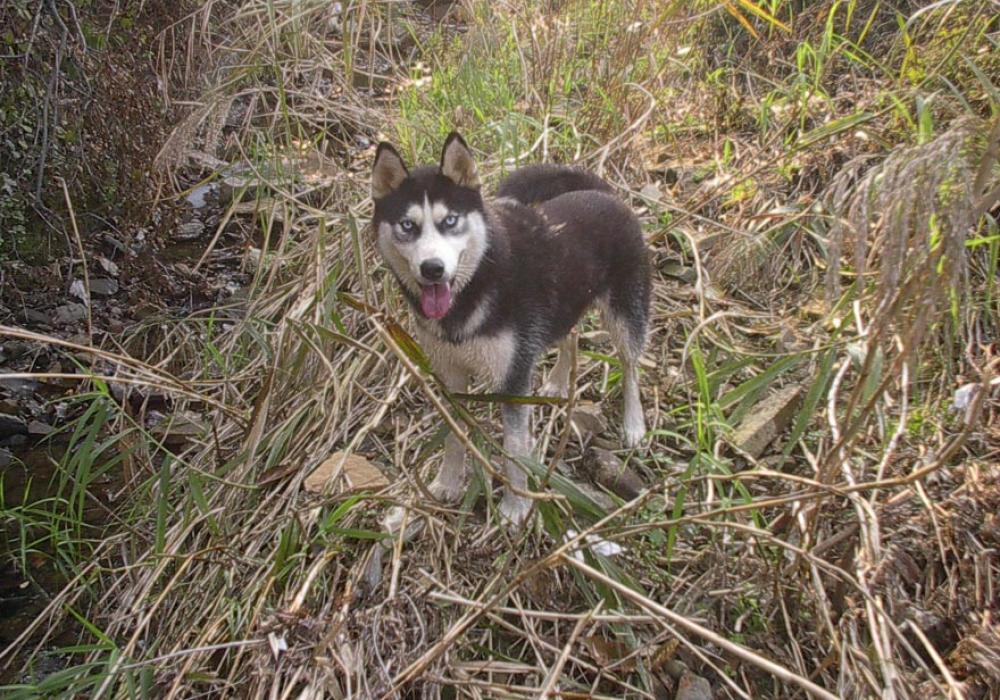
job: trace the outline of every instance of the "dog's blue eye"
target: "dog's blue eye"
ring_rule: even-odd
[[[409,219],[404,219],[399,222],[400,227],[404,232],[409,233],[413,232],[415,228],[415,225],[413,221]]]
[[[452,213],[447,216],[444,221],[444,226],[448,228],[454,227],[458,222],[458,216]]]

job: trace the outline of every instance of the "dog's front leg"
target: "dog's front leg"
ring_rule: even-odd
[[[464,492],[467,480],[466,455],[465,444],[450,429],[444,444],[444,455],[442,465],[437,475],[428,488],[435,498],[449,504],[457,502]],[[449,392],[466,392],[468,385],[468,373],[455,367],[450,367],[438,371]]]
[[[530,510],[530,499],[514,492],[511,487],[524,491],[527,487],[527,475],[523,467],[516,462],[516,458],[525,458],[531,456],[530,421],[530,406],[521,404],[504,404],[502,412],[503,416],[504,448],[510,457],[505,463],[505,476],[509,483],[505,490],[499,509],[502,517],[513,525],[521,525]]]

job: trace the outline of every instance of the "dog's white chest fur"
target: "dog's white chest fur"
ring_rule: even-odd
[[[418,339],[435,368],[446,368],[488,381],[491,390],[497,389],[506,377],[516,351],[516,342],[513,330],[506,330],[490,336],[474,336],[458,343],[453,343],[443,340],[431,331],[418,325]]]

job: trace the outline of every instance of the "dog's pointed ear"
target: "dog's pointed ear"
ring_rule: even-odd
[[[440,169],[441,173],[459,185],[468,188],[477,189],[480,185],[475,163],[471,152],[462,137],[457,132],[453,132],[447,137],[442,151]]]
[[[409,173],[407,167],[399,154],[393,146],[386,142],[382,142],[378,146],[373,167],[371,182],[371,193],[373,199],[380,199],[387,195],[399,186]]]

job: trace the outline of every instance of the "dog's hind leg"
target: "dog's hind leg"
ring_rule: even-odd
[[[567,398],[569,393],[569,383],[572,375],[573,363],[575,359],[575,352],[576,337],[572,331],[558,345],[558,357],[555,365],[549,374],[540,391],[540,396]]]
[[[441,467],[436,477],[428,486],[430,493],[437,499],[446,503],[455,503],[461,498],[466,486],[467,476],[465,444],[450,429],[444,443],[444,454]],[[440,373],[448,392],[465,392],[468,386],[468,374],[463,370],[452,367]]]
[[[631,448],[639,445],[646,433],[645,421],[640,396],[638,373],[638,357],[623,354],[624,429],[624,436],[625,446]]]
[[[644,349],[648,322],[648,285],[638,284],[626,294],[613,295],[601,305],[601,315],[622,363],[622,385],[624,401],[623,433],[625,446],[631,448],[637,446],[646,434],[645,419],[641,403],[638,373],[639,359]]]

